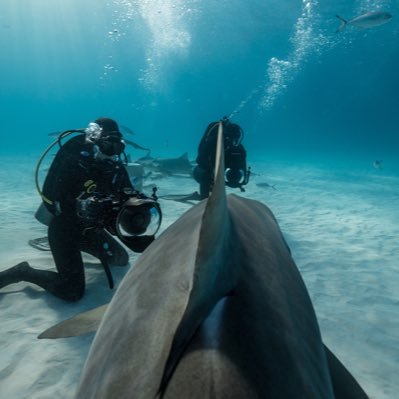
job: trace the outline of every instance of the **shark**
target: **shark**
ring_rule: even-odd
[[[337,14],[336,16],[341,22],[340,26],[336,32],[338,33],[342,31],[347,25],[351,25],[358,28],[362,29],[367,28],[372,28],[389,22],[392,16],[389,12],[379,11],[371,11],[373,12],[368,12],[353,18],[349,20],[346,20]]]
[[[262,188],[270,188],[274,190],[278,190],[275,188],[276,184],[272,184],[265,182],[260,182],[255,184],[257,185],[255,186]]]
[[[145,170],[149,173],[153,173],[158,174],[162,176],[166,176],[177,175],[190,177],[192,176],[193,166],[192,162],[188,159],[188,153],[186,152],[179,156],[175,158],[152,158],[149,151],[146,156],[140,158],[136,161],[144,166]]]
[[[124,140],[127,146],[128,145],[129,145],[136,149],[140,150],[149,151],[149,149],[138,144],[137,143],[130,140],[124,139]]]
[[[158,169],[162,172],[168,174],[178,174],[187,175],[191,176],[192,174],[193,166],[191,162],[188,157],[188,153],[187,152],[176,158],[159,158],[155,160],[155,164]]]
[[[86,399],[137,398],[141,399],[202,398],[256,399],[260,398],[315,399],[366,399],[367,395],[356,380],[337,357],[323,343],[315,312],[308,292],[275,217],[270,209],[260,202],[225,192],[222,127],[219,123],[214,183],[210,197],[192,207],[160,235],[143,253],[123,279],[110,303],[65,321],[44,332],[39,338],[57,338],[97,330],[85,364],[75,398]]]
[[[125,125],[120,125],[120,128],[128,135],[135,135],[135,133],[132,129]]]

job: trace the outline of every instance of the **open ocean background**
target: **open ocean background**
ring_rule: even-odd
[[[293,161],[332,158],[348,161],[382,159],[387,168],[397,167],[399,111],[399,3],[395,0],[320,1],[314,0],[138,0],[1,0],[0,9],[0,108],[1,154],[40,153],[49,143],[48,133],[83,127],[98,116],[108,116],[131,128],[136,134],[135,141],[152,148],[154,154],[176,155],[187,150],[194,157],[198,142],[208,122],[236,112],[234,118],[245,130],[249,158],[287,158]],[[335,33],[340,23],[335,14],[349,19],[371,10],[388,10],[394,17],[387,24],[371,29],[360,30],[349,26],[340,34]]]
[[[307,286],[317,314],[323,338],[363,386],[372,399],[394,399],[399,393],[399,285],[398,272],[399,244],[399,0],[135,0],[0,0],[0,271],[25,259],[34,266],[54,270],[51,253],[34,250],[27,240],[45,235],[47,230],[32,217],[41,200],[35,190],[33,176],[37,160],[54,138],[48,134],[83,127],[98,117],[107,115],[136,133],[125,137],[151,149],[153,157],[176,157],[187,151],[194,160],[198,143],[208,123],[229,115],[244,128],[248,162],[254,173],[243,195],[265,202],[275,214]],[[12,399],[72,398],[92,337],[50,341],[36,340],[37,335],[51,325],[109,300],[114,292],[109,290],[97,261],[86,257],[87,293],[78,304],[66,304],[34,286],[22,283],[5,288],[0,294],[0,395]],[[335,33],[340,24],[336,14],[348,20],[369,11],[388,11],[394,16],[386,25],[360,30],[348,25],[341,33]],[[190,193],[198,188],[193,179],[171,178],[158,181],[160,195]],[[160,199],[164,215],[162,231],[188,209],[189,205]],[[126,270],[114,271],[117,285]],[[132,159],[144,156],[143,152],[131,150]],[[382,168],[372,167],[375,160],[381,161]],[[48,155],[42,173],[53,158]],[[139,255],[131,253],[131,266]],[[275,185],[275,191],[264,183]]]

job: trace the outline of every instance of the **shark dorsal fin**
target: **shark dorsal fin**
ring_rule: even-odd
[[[204,212],[202,217],[195,263],[195,277],[192,283],[192,287],[187,307],[176,332],[168,360],[165,367],[159,392],[163,392],[168,383],[179,360],[198,327],[214,308],[216,304],[234,288],[237,280],[237,271],[230,267],[230,263],[225,260],[226,248],[230,232],[230,221],[227,209],[227,203],[224,179],[224,163],[223,132],[222,123],[219,123],[217,144],[216,148],[214,184],[210,195],[206,203]]]
[[[223,126],[221,122],[219,122],[218,126],[217,145],[216,149],[215,166],[215,183],[218,182],[222,187],[224,190],[224,182],[222,185],[220,181],[224,179],[224,161],[223,130]]]
[[[197,262],[204,262],[204,258],[209,255],[203,252],[211,251],[214,252],[215,242],[215,237],[218,237],[220,242],[223,236],[223,232],[226,231],[227,210],[226,195],[224,177],[224,159],[223,136],[223,129],[221,121],[219,124],[218,131],[215,160],[214,183],[209,197],[207,201],[205,210],[202,219],[197,255]]]

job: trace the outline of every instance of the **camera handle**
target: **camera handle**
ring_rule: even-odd
[[[158,199],[158,195],[157,197],[156,193],[158,189],[157,186],[153,186],[152,189],[152,193],[151,198],[155,201],[159,200]]]
[[[107,261],[105,256],[101,256],[100,259],[100,261],[102,265],[108,281],[109,288],[112,289],[113,289],[114,285],[113,277],[112,275],[108,261]],[[108,243],[106,242],[105,241],[102,245],[103,248],[107,253],[110,252]]]

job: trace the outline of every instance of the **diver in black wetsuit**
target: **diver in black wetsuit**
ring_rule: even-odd
[[[48,240],[58,272],[34,269],[27,262],[23,262],[7,270],[0,273],[0,288],[22,281],[30,282],[39,286],[56,296],[67,301],[77,301],[83,296],[85,288],[85,277],[81,251],[86,252],[98,258],[104,266],[126,265],[129,258],[128,254],[121,244],[110,235],[99,221],[106,219],[103,201],[98,201],[96,195],[103,199],[111,196],[134,197],[134,199],[147,197],[135,191],[120,156],[126,147],[116,122],[108,118],[99,118],[86,129],[83,134],[73,137],[61,146],[52,163],[44,183],[42,193],[43,203],[50,213],[48,229]],[[148,201],[142,199],[148,212],[139,212],[139,217],[134,219],[136,213],[130,211],[124,212],[128,219],[123,221],[124,232],[133,229],[140,234],[145,231],[154,213],[152,205],[147,206]],[[139,238],[138,246],[134,236],[132,249],[140,253],[155,238],[151,235]],[[128,238],[125,243],[128,247],[130,242]],[[107,229],[115,235],[114,229]]]
[[[225,184],[230,187],[239,189],[244,192],[243,186],[247,184],[249,179],[249,171],[246,164],[246,151],[244,147],[241,143],[243,136],[243,131],[239,125],[231,122],[226,116],[220,121],[222,122],[224,142],[225,174]],[[194,169],[193,173],[194,179],[200,184],[200,199],[207,198],[212,188],[215,163],[215,158],[217,138],[219,121],[209,124],[205,131],[198,148],[198,154],[196,159],[197,165]]]

